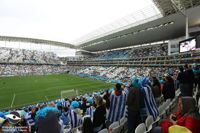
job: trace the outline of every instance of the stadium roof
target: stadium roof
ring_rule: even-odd
[[[187,9],[192,8],[196,6],[200,5],[200,0],[153,0],[153,1],[156,5],[162,14],[165,16],[172,14],[173,14],[180,11],[181,10],[183,11]]]
[[[185,29],[185,17],[179,12],[180,10],[185,11],[186,9],[186,13],[189,17],[189,26],[194,26],[200,24],[199,16],[200,8],[198,5],[200,5],[200,0],[142,0],[146,2],[144,3],[135,2],[135,5],[128,7],[131,8],[136,8],[140,4],[140,10],[121,19],[92,32],[77,40],[72,43],[63,43],[67,42],[61,38],[60,41],[51,41],[43,35],[43,31],[46,36],[51,35],[51,40],[59,40],[53,37],[60,37],[60,35],[65,35],[64,39],[71,35],[77,32],[69,32],[69,35],[64,34],[63,29],[70,30],[61,24],[67,25],[68,21],[78,24],[82,24],[84,20],[79,19],[67,18],[74,14],[70,12],[64,12],[63,13],[64,9],[72,8],[73,10],[78,11],[78,15],[82,14],[82,19],[85,17],[84,14],[90,14],[90,12],[96,9],[96,4],[93,0],[83,1],[78,1],[83,5],[78,6],[76,2],[68,4],[71,7],[66,8],[66,0],[56,1],[51,1],[48,6],[46,6],[44,11],[42,4],[46,4],[46,0],[42,2],[38,0],[31,1],[30,0],[31,4],[25,0],[21,0],[22,5],[17,1],[12,1],[10,0],[1,2],[0,8],[2,20],[0,17],[1,23],[1,32],[0,40],[39,43],[66,47],[73,48],[81,48],[88,51],[92,52],[105,50],[131,46],[147,43],[166,40],[175,38],[184,35]],[[125,3],[124,1],[116,2],[117,6],[113,6],[113,10],[117,9],[115,14],[121,14],[117,11],[122,11],[118,8],[124,6],[119,4],[120,2],[127,6],[128,1]],[[105,1],[102,0],[101,3],[98,3],[98,9],[103,6],[106,8],[110,9],[109,1],[105,6]],[[86,2],[91,2],[91,8],[88,13],[85,13],[85,9],[84,7]],[[47,18],[48,22],[46,22],[41,25],[37,25],[43,18]],[[82,31],[78,25],[74,29],[71,25],[71,29]],[[54,6],[59,7],[58,10],[51,12]],[[90,22],[90,25],[82,26],[86,29],[92,27]],[[14,32],[18,32],[20,37],[16,37]],[[36,32],[36,36],[32,35],[32,31]],[[21,21],[14,23],[16,18]],[[53,25],[57,20],[60,24]],[[95,17],[99,15],[102,16],[101,14],[97,14],[94,12]],[[151,5],[141,9],[141,7],[145,6],[150,4]],[[92,23],[94,18],[89,18]],[[49,22],[51,27],[46,26]],[[44,17],[39,14],[48,15]],[[103,21],[107,21],[107,19],[102,19],[102,23]],[[74,4],[78,8],[74,9]],[[51,28],[53,32],[48,32]],[[46,39],[35,39],[33,38],[42,38]],[[28,32],[23,30],[27,28]],[[41,2],[40,6],[36,5]],[[6,23],[9,27],[4,26]],[[28,24],[36,24],[33,26]],[[18,30],[14,29],[18,26]],[[38,31],[42,28],[42,32]],[[55,33],[53,29],[57,29]],[[80,10],[84,10],[82,13]],[[9,31],[7,32],[8,27]],[[97,19],[100,21],[101,19]]]
[[[95,38],[94,40],[90,40],[87,42],[83,43],[80,45],[78,47],[91,52],[99,51],[118,48],[122,47],[126,47],[135,45],[160,41],[171,39],[185,35],[185,17],[182,13],[178,12],[179,7],[174,7],[177,11],[172,11],[167,12],[165,8],[159,7],[161,11],[161,12],[145,20],[141,20],[141,22],[139,23],[134,23],[127,26],[129,28],[123,27],[118,29],[113,30],[111,33],[104,36],[100,36],[99,38]],[[195,7],[189,9],[185,9],[185,12],[189,19],[189,25],[190,27],[195,26],[199,26],[200,24],[199,11],[200,13],[200,6],[195,6],[198,4],[194,4]],[[190,6],[186,6],[185,8],[188,7],[192,7]],[[157,2],[160,0],[156,0]],[[162,5],[162,1],[160,4]],[[165,1],[166,3],[166,0],[162,0]]]
[[[23,42],[28,42],[32,43],[45,44],[57,46],[60,46],[70,48],[75,48],[75,47],[74,45],[62,42],[54,41],[47,40],[41,39],[28,38],[20,37],[3,36],[0,36],[0,41],[8,41]]]
[[[6,36],[30,38],[38,38],[47,40],[51,40],[73,44],[73,41],[82,36],[88,33],[113,21],[123,17],[131,13],[141,9],[151,4],[153,4],[152,0],[142,0],[140,1],[126,0],[67,0],[0,0],[0,36]]]
[[[142,23],[146,23],[146,22],[154,20],[159,18],[163,16],[161,14],[157,7],[153,4],[151,5],[146,7],[140,10],[122,18],[119,20],[113,22],[98,29],[84,36],[73,42],[74,44],[78,45],[86,43],[101,37],[118,32],[119,31],[133,27],[138,25]]]

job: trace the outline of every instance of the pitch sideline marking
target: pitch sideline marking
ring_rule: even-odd
[[[48,102],[49,100],[47,96],[46,95],[45,97]]]
[[[13,107],[14,99],[15,101],[16,94],[14,93],[11,105],[11,109]]]

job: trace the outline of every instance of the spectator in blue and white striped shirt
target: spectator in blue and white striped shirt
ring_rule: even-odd
[[[29,112],[25,115],[25,119],[27,123],[27,125],[31,127],[31,132],[34,132],[35,130],[35,121],[33,117],[34,110],[36,109],[32,108],[34,109],[30,108],[29,107]]]
[[[141,77],[139,82],[141,86],[141,90],[143,94],[144,98],[145,106],[144,113],[143,111],[144,114],[140,113],[142,114],[141,116],[142,122],[144,122],[146,118],[144,118],[147,117],[148,115],[152,115],[155,120],[156,118],[159,114],[155,99],[153,95],[151,87],[149,78],[144,76],[142,77]],[[146,116],[145,115],[146,112],[146,115]]]
[[[123,117],[124,117],[126,113],[125,112],[125,108],[127,96],[125,92],[122,90],[121,85],[122,84],[117,83],[115,87],[115,90],[111,93],[110,100],[110,107],[108,111],[108,115],[107,118],[110,123],[112,123],[116,121],[118,121]]]
[[[87,100],[87,104],[86,104],[88,108],[86,110],[85,114],[90,116],[91,120],[93,121],[94,114],[95,110],[93,98],[92,97],[88,97]]]
[[[73,101],[71,104],[71,109],[69,109],[68,113],[68,117],[70,121],[71,125],[71,128],[75,128],[81,125],[82,123],[82,118],[79,114],[79,108],[78,110],[79,106],[79,103],[77,101]]]
[[[87,107],[86,114],[87,115],[89,115],[91,119],[92,120],[93,120],[95,109],[92,105],[88,108]]]
[[[70,103],[68,99],[67,98],[65,99],[61,102],[62,107],[69,107],[70,105]]]
[[[82,124],[82,120],[81,116],[76,113],[71,109],[69,109],[68,113],[68,117],[71,124],[71,129],[75,128],[81,125]]]

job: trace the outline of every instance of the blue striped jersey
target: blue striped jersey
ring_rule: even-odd
[[[125,105],[125,117],[128,118],[128,107],[129,106]],[[129,88],[127,86],[124,90],[124,91],[126,95],[127,97],[129,93]]]
[[[61,104],[62,107],[69,107],[70,105],[69,101],[62,101]]]
[[[86,115],[88,115],[92,118],[90,119],[93,120],[95,110],[91,105],[90,107],[86,109]]]
[[[115,92],[114,90],[111,94],[110,101],[110,107],[108,111],[108,115],[107,118],[110,122],[114,123],[112,122],[118,121],[123,117],[124,117],[126,113],[125,108],[127,97],[126,93],[123,90],[122,93],[120,96],[116,96],[115,93]]]
[[[81,116],[80,116],[72,110],[70,109],[68,112],[68,117],[71,124],[71,127],[72,129],[77,127],[81,125],[82,124],[82,120]]]
[[[34,126],[35,124],[34,118],[33,120],[31,114],[33,113],[30,112],[28,113],[27,113],[25,117],[26,121],[29,126]]]
[[[125,87],[124,91],[127,96],[129,92],[129,88]]]
[[[156,104],[155,99],[154,97],[150,86],[146,85],[145,87],[142,87],[142,90],[144,94],[144,98],[147,114],[148,115],[152,115],[155,120],[159,114],[158,109]]]

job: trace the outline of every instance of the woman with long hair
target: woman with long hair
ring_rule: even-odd
[[[179,98],[178,107],[178,111],[173,114],[170,115],[170,120],[165,120],[160,123],[160,127],[156,127],[153,131],[152,133],[168,133],[169,131],[169,127],[176,125],[184,127],[188,129],[193,133],[200,133],[200,115],[196,106],[196,102],[194,98],[192,97],[181,97]]]
[[[93,121],[94,131],[95,133],[101,130],[105,127],[106,111],[106,109],[104,105],[103,106],[103,101],[102,97],[98,96],[95,97],[96,109],[94,113],[94,116]]]

